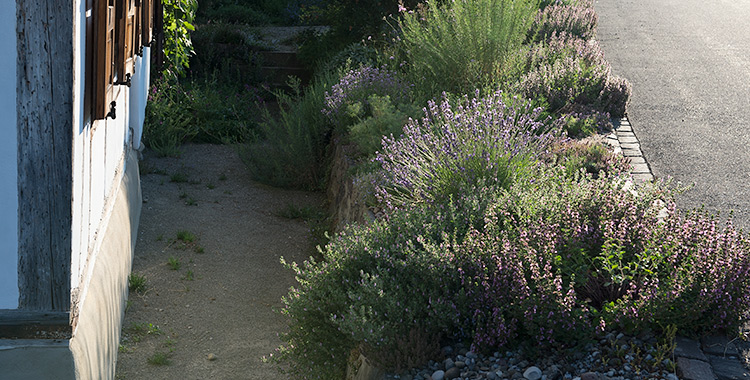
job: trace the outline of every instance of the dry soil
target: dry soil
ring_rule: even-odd
[[[144,201],[132,273],[145,277],[146,285],[144,292],[130,294],[125,318],[116,375],[117,379],[284,379],[274,366],[260,360],[281,344],[277,334],[285,329],[284,317],[276,312],[282,305],[281,299],[295,283],[293,273],[281,265],[279,258],[300,262],[312,253],[308,227],[303,221],[286,219],[277,214],[286,207],[322,206],[323,194],[276,189],[253,182],[233,147],[214,145],[185,145],[180,158],[159,158],[146,153],[141,165],[141,182]],[[195,241],[188,242],[178,239],[178,234],[195,236]]]

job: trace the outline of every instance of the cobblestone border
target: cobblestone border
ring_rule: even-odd
[[[618,119],[614,117],[611,121],[614,127],[614,131],[607,136],[607,143],[614,148],[614,152],[622,155],[629,159],[631,166],[631,172],[634,182],[640,183],[653,181],[654,177],[649,164],[644,157],[640,148],[640,144],[626,115],[625,117]]]

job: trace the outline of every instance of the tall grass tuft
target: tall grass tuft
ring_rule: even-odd
[[[321,111],[325,105],[325,94],[339,78],[332,73],[323,73],[317,77],[304,93],[299,89],[299,82],[294,86],[294,94],[277,93],[279,107],[278,115],[274,115],[266,108],[263,112],[263,121],[260,126],[261,139],[245,146],[241,153],[243,160],[256,180],[275,186],[313,190],[323,188],[325,180],[325,151],[330,138],[332,127],[330,120]]]
[[[509,54],[516,51],[523,42],[538,9],[538,0],[459,0],[448,2],[439,2],[435,0],[428,0],[426,4],[415,11],[407,11],[402,8],[402,16],[398,24],[401,33],[399,46],[404,60],[407,64],[408,79],[431,98],[443,91],[462,93],[467,93],[484,86],[498,70],[502,69],[504,61]]]

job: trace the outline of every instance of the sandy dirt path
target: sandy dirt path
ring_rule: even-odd
[[[270,353],[281,343],[276,333],[285,329],[284,318],[273,310],[281,308],[281,298],[295,282],[293,274],[279,263],[279,256],[299,262],[312,253],[307,224],[303,221],[286,219],[278,215],[279,211],[292,205],[296,207],[320,206],[324,200],[322,194],[276,189],[253,182],[234,149],[228,146],[210,145],[185,145],[180,158],[158,158],[147,154],[141,165],[141,177],[144,202],[133,268],[134,274],[145,277],[146,287],[142,293],[130,292],[117,366],[116,379],[284,379],[272,364],[263,363],[261,357]]]

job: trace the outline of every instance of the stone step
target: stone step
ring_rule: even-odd
[[[285,67],[304,68],[305,64],[298,59],[296,52],[290,51],[262,51],[260,53],[262,60],[262,65],[266,67]]]

